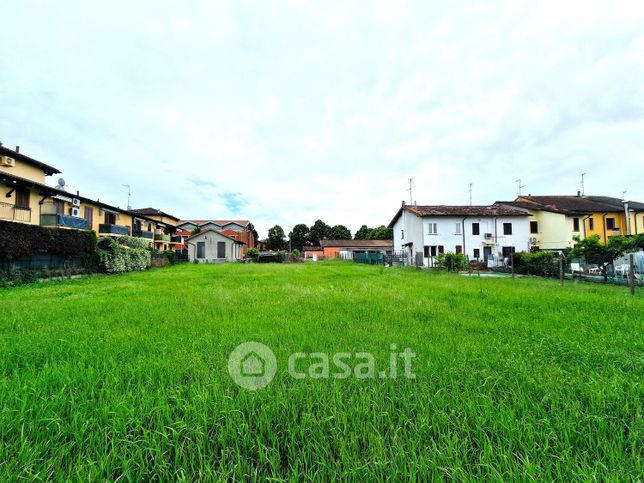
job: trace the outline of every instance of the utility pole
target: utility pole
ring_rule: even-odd
[[[413,205],[413,178],[409,178],[409,187],[407,190],[410,194],[410,205]]]
[[[469,205],[472,206],[472,187],[473,185],[470,181],[468,190],[469,196]]]
[[[522,196],[522,188],[524,188],[527,186],[521,184],[521,180],[520,178],[514,181],[517,183],[518,183],[518,195],[521,196]]]
[[[585,172],[583,173],[581,173],[581,188],[582,196],[585,196],[585,185],[584,178],[586,174]]]
[[[131,210],[132,209],[131,204],[131,186],[128,184],[121,185],[127,188],[127,194],[128,198],[127,203],[127,210]]]

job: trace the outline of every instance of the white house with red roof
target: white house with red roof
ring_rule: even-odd
[[[433,266],[438,255],[442,253],[462,253],[472,260],[484,260],[491,264],[499,264],[509,257],[511,253],[530,250],[529,218],[530,214],[523,210],[505,206],[459,206],[437,205],[433,206],[407,205],[403,204],[388,226],[393,229],[394,251],[404,252],[409,263],[416,265],[422,260],[422,265],[429,267]]]

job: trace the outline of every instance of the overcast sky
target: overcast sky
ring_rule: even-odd
[[[317,218],[355,230],[362,224],[388,224],[403,199],[408,199],[407,178],[414,178],[413,198],[420,204],[468,204],[467,183],[472,182],[475,205],[515,198],[520,177],[526,194],[573,194],[580,189],[580,173],[586,172],[586,194],[622,196],[644,202],[644,2],[517,1],[318,2],[112,1],[108,2],[19,0],[0,2],[0,141],[61,170],[71,190],[124,207],[128,199],[123,183],[132,185],[134,207],[156,207],[182,218],[244,218],[255,222],[262,236],[271,225],[312,224]]]

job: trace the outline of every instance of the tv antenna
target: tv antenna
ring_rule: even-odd
[[[625,196],[627,192],[625,189],[623,192],[622,190],[622,201],[625,201],[626,200]]]
[[[470,181],[468,189],[469,197],[469,205],[472,206],[472,187],[473,185]]]
[[[584,178],[586,174],[585,172],[583,173],[581,173],[581,180],[580,185],[581,183],[581,188],[582,196],[585,196],[585,185]]]
[[[527,186],[521,184],[522,182],[520,178],[514,181],[517,183],[518,183],[518,195],[521,196],[522,196],[522,188],[524,188]]]
[[[409,178],[408,183],[409,181],[409,187],[407,190],[410,194],[410,205],[413,205],[413,178]]]
[[[127,203],[127,210],[131,210],[132,209],[131,204],[131,186],[128,184],[121,185],[127,188],[127,194],[128,198]]]

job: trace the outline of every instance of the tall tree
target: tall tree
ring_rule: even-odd
[[[375,240],[393,240],[393,229],[385,227],[386,226],[382,225],[370,231],[369,238]]]
[[[363,240],[367,239],[370,234],[372,230],[365,225],[362,225],[358,231],[356,231],[355,235],[355,239],[358,240]]]
[[[350,230],[346,226],[342,225],[337,225],[331,228],[330,238],[337,240],[351,240],[352,238]]]
[[[285,246],[285,233],[283,229],[280,225],[276,225],[268,230],[267,249],[274,251],[283,250]]]
[[[310,231],[310,242],[315,246],[319,246],[320,240],[327,239],[331,238],[331,227],[321,220],[317,220],[311,228]]]
[[[292,250],[296,249],[301,251],[305,245],[310,245],[310,231],[307,225],[303,224],[299,224],[294,226],[289,236],[290,241]]]

